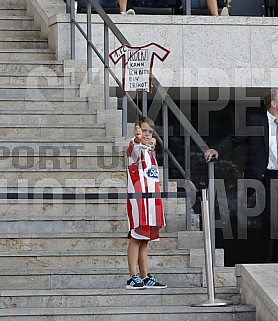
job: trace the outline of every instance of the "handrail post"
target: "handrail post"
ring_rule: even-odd
[[[187,179],[191,180],[191,172],[190,167],[191,169],[190,151],[190,137],[186,131],[184,129],[185,134],[184,135],[184,151],[185,167],[184,166],[186,178]]]
[[[87,76],[88,84],[91,84],[92,82],[92,49],[90,45],[89,44],[92,40],[92,28],[91,13],[92,7],[91,2],[87,0]]]
[[[191,7],[192,3],[191,5],[191,0],[186,0],[186,15],[191,15]]]
[[[191,0],[182,0],[182,4],[183,14],[190,15],[191,15]]]
[[[104,23],[104,95],[105,109],[108,109],[109,107],[109,31],[108,27],[106,23]]]
[[[205,263],[206,273],[207,289],[207,293],[208,299],[199,303],[191,305],[197,307],[214,307],[225,306],[233,303],[227,300],[215,299],[214,278],[212,259],[211,237],[210,228],[210,224],[211,220],[209,210],[209,202],[207,196],[207,190],[203,188],[202,193],[202,215],[203,229],[204,247]]]
[[[74,22],[75,18],[75,2],[74,0],[70,0],[70,11],[71,29],[71,59],[74,60],[75,58],[75,43],[76,45],[75,28]]]
[[[215,189],[214,170],[214,161],[212,161],[208,163],[208,182],[209,180],[208,188],[209,208],[210,219],[211,225],[210,223],[211,233],[211,237],[212,255],[212,259],[213,265],[214,267],[215,259],[215,210]]]
[[[163,130],[163,165],[164,163],[163,170],[163,188],[164,192],[168,192],[169,168],[169,159],[167,151],[168,147],[168,106],[166,102],[163,102],[162,106],[162,110]]]
[[[143,89],[142,94],[142,115],[143,117],[147,117],[147,112],[148,114],[147,107],[147,91],[144,91]]]
[[[184,166],[185,174],[185,179],[190,180],[191,180],[191,174],[190,167],[191,169],[190,152],[190,137],[184,128],[184,158],[185,162]],[[192,229],[192,205],[191,198],[192,197],[188,196],[186,198],[186,229],[187,231],[191,231]]]
[[[66,0],[66,13],[70,13],[70,8],[71,10],[70,6],[71,8],[71,0]]]
[[[186,202],[185,207],[186,205],[186,231],[191,231],[192,229],[192,217],[191,212],[192,208],[191,201],[191,197],[187,195],[185,200]]]
[[[124,95],[122,99],[122,135],[123,137],[127,137],[127,97],[125,93],[124,94]]]

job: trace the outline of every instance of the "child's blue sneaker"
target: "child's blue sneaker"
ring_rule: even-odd
[[[146,288],[151,289],[151,288],[154,289],[162,289],[167,288],[167,285],[161,283],[156,280],[155,276],[149,273],[148,272],[147,277],[144,278],[143,281],[146,286]]]
[[[136,274],[134,275],[127,280],[126,290],[127,289],[134,289],[138,290],[140,289],[144,289],[146,288],[145,284],[141,278]]]

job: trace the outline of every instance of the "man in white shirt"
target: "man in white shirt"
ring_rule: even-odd
[[[231,150],[242,143],[246,143],[247,149],[246,163],[245,165],[244,178],[249,179],[257,180],[263,183],[265,195],[258,195],[265,204],[264,210],[262,214],[263,226],[263,232],[265,239],[264,249],[265,257],[265,262],[273,262],[278,263],[278,194],[278,168],[277,141],[278,125],[276,122],[278,118],[278,88],[267,91],[264,101],[266,112],[250,116],[247,120],[246,126],[238,131],[240,134],[236,136],[232,135],[222,140],[215,146],[207,150],[204,155],[206,161],[208,162],[213,158],[217,159],[227,152]]]

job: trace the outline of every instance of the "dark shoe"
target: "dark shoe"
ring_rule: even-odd
[[[145,289],[146,287],[142,279],[136,274],[134,275],[127,280],[126,290],[127,289],[136,289],[140,290],[141,289]]]
[[[167,288],[167,285],[165,285],[161,283],[156,280],[155,276],[149,273],[148,272],[147,277],[144,278],[143,281],[146,286],[146,288],[151,289],[151,288],[154,289],[162,289]]]

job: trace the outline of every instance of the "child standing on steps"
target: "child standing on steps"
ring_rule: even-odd
[[[167,286],[157,281],[154,275],[148,273],[148,241],[159,240],[159,229],[165,225],[164,213],[162,199],[158,198],[145,198],[141,199],[127,199],[127,209],[129,228],[128,239],[129,237],[128,254],[128,264],[130,273],[130,277],[127,281],[126,289],[132,289],[157,288],[166,288]],[[155,140],[152,136],[154,127],[153,121],[147,117],[139,119],[139,124],[135,126],[134,133],[134,138],[132,139],[126,152],[128,158],[127,179],[127,193],[137,193],[160,192],[160,188],[158,168],[156,159],[153,153],[153,145],[155,145]],[[139,267],[140,275],[137,274],[137,266]]]

